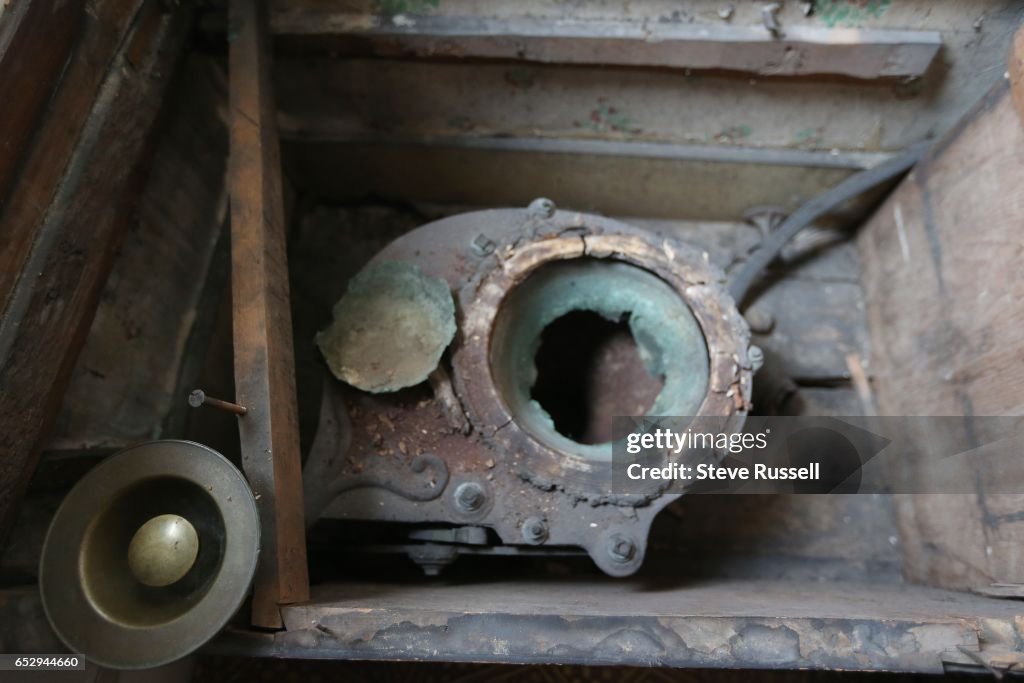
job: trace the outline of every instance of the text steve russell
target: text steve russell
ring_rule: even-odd
[[[671,463],[662,467],[647,467],[635,463],[628,466],[627,475],[630,479],[637,480],[743,480],[818,480],[820,473],[820,463],[811,463],[803,467],[775,467],[757,463],[752,467],[735,467],[711,464],[700,464],[695,466]]]

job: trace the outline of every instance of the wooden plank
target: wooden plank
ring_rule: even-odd
[[[548,664],[606,664],[673,667],[942,672],[944,659],[963,650],[984,656],[998,648],[1014,650],[1020,633],[1018,605],[982,597],[897,585],[815,582],[706,580],[686,582],[650,577],[642,581],[601,579],[541,580],[495,579],[471,582],[386,584],[354,582],[320,587],[311,603],[285,608],[287,631],[265,638],[229,631],[207,649],[212,652],[296,658],[334,658]]]
[[[383,612],[486,612],[540,616],[552,614],[587,616],[616,614],[660,617],[757,616],[796,618],[898,619],[912,617],[937,621],[978,618],[1017,619],[1020,605],[961,593],[895,584],[868,585],[855,582],[845,586],[823,583],[816,585],[780,580],[749,581],[710,579],[683,586],[673,585],[672,577],[649,577],[649,582],[637,578],[617,579],[606,577],[519,579],[501,574],[469,584],[458,582],[442,585],[417,582],[382,583],[356,580],[318,585],[309,604],[288,607],[286,615],[289,629],[309,629],[314,622],[297,618],[305,612],[348,612],[368,604]]]
[[[472,206],[525,206],[537,196],[551,197],[560,207],[603,214],[671,218],[736,220],[753,205],[780,203],[794,209],[802,198],[816,195],[847,177],[859,161],[846,158],[846,165],[832,165],[820,155],[801,155],[797,163],[755,150],[710,159],[698,150],[674,150],[679,154],[656,156],[649,148],[631,149],[634,143],[621,143],[612,154],[604,145],[570,144],[565,141],[497,141],[485,140],[473,145],[437,140],[414,142],[378,140],[343,142],[319,140],[312,142],[288,141],[282,150],[289,174],[301,188],[334,203],[346,203],[372,198]],[[843,218],[864,214],[854,206]]]
[[[731,71],[762,76],[832,75],[862,79],[920,77],[926,72],[942,44],[939,32],[884,29],[850,31],[812,26],[788,26],[778,37],[761,25],[731,25],[720,23],[661,23],[538,18],[423,16],[396,21],[356,14],[324,11],[273,14],[270,28],[278,37],[301,37],[307,45],[321,46],[343,55],[369,55],[380,57],[455,58],[497,59],[556,64],[586,64]]]
[[[1024,210],[1018,190],[1024,180],[1024,129],[1015,110],[1007,81],[1002,81],[976,108],[902,183],[863,229],[859,241],[873,352],[868,369],[873,373],[880,414],[962,416],[964,431],[984,444],[987,438],[973,416],[1021,415],[1024,410],[1024,337],[1020,334],[1024,326],[1024,272],[1020,267]],[[976,482],[977,494],[898,496],[896,502],[905,551],[903,568],[910,579],[947,587],[971,587],[1024,582],[1024,559],[1019,551],[1024,539],[1024,495],[986,495],[984,481],[1006,479],[997,468],[964,470],[964,481]],[[912,438],[924,452],[942,447],[938,436],[923,430]],[[930,470],[925,466],[906,473],[926,489]],[[901,461],[929,463],[928,458],[910,458]]]
[[[183,47],[191,13],[187,8],[168,14],[153,0],[136,13],[135,5],[98,7],[81,45],[96,50],[110,38],[113,26],[125,31],[112,60],[102,59],[105,78],[98,90],[87,87],[94,74],[75,65],[70,67],[82,80],[65,79],[26,168],[0,222],[0,233],[32,244],[22,267],[8,261],[11,252],[3,251],[5,266],[15,266],[14,276],[20,276],[0,325],[0,506],[0,540],[5,534],[37,461],[41,438],[50,431],[73,365],[86,336],[116,248],[129,223],[146,168],[144,162],[164,91]],[[11,285],[12,273],[4,270],[5,285]]]
[[[53,3],[46,0],[26,0],[8,7],[0,24],[0,100],[4,105],[0,110],[0,206],[1,210],[46,104],[59,81],[67,59],[74,46],[74,38],[82,23],[84,6],[78,3]]]
[[[1014,103],[1023,125],[1024,123],[1024,26],[1015,33],[1008,61],[1008,66]]]
[[[122,48],[122,43],[137,17],[143,0],[105,0],[96,3],[91,12],[87,12],[79,32],[80,36],[63,75],[60,86],[48,106],[46,118],[36,130],[35,143],[20,166],[18,184],[8,192],[0,224],[0,312],[8,312],[15,285],[38,237],[38,229],[57,191],[104,80],[108,74],[112,61]],[[39,38],[45,44],[51,36],[45,35]]]
[[[543,64],[500,60],[450,60],[312,57],[301,50],[293,59],[278,41],[274,75],[282,121],[317,118],[381,133],[408,136],[526,137],[637,140],[752,148],[839,150],[894,150],[947,131],[1005,71],[1006,49],[1020,20],[1018,0],[933,3],[921,0],[893,3],[868,21],[852,23],[869,12],[839,0],[804,17],[798,3],[784,3],[779,18],[785,29],[794,26],[827,28],[841,11],[850,13],[837,24],[853,34],[868,28],[894,28],[941,32],[943,44],[941,55],[923,77],[908,83],[818,77],[812,87],[806,78],[743,77],[727,73],[650,68],[609,68],[600,66]],[[629,19],[655,25],[670,23],[738,25],[759,23],[762,3],[729,3],[707,0],[686,3],[652,0],[640,4],[617,0],[569,5],[548,0],[524,0],[514,3],[460,2],[324,2],[320,0],[274,0],[278,14],[309,14],[308,23],[350,10],[370,25],[392,21],[418,23],[422,15],[445,17],[465,16],[512,20],[526,17],[553,22],[570,17],[598,21]],[[731,22],[723,22],[716,13],[726,5],[736,5]],[[377,16],[389,10],[400,17]],[[296,37],[300,48],[310,39]]]
[[[232,276],[236,400],[249,410],[239,421],[243,465],[257,499],[262,527],[260,560],[255,579],[252,622],[261,627],[278,627],[282,624],[279,605],[308,599],[308,584],[298,428],[282,184],[273,94],[269,74],[271,56],[263,4],[257,0],[232,0],[230,22],[236,33],[231,43],[229,79],[230,135],[229,187],[231,200]]]
[[[53,437],[47,442],[47,450],[117,446],[157,438],[181,438],[182,433],[161,428],[174,405],[186,410],[185,398],[196,375],[180,377],[194,323],[203,317],[197,308],[208,277],[215,247],[227,222],[226,172],[228,139],[226,118],[227,87],[225,70],[208,56],[189,57],[182,67],[182,75],[168,94],[164,118],[166,123],[150,164],[151,170],[138,204],[137,223],[122,242],[84,347],[75,366]]]

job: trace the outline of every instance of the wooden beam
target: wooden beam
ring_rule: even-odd
[[[254,588],[252,622],[259,627],[282,627],[279,605],[308,600],[308,587],[297,410],[279,143],[270,74],[270,48],[264,8],[259,0],[231,0],[229,20],[232,38],[229,67],[230,143],[229,177],[232,253],[232,277],[236,400],[249,410],[239,421],[243,465],[257,499],[262,524],[261,553]]]
[[[998,653],[1019,657],[1019,603],[877,581],[868,583],[712,579],[684,582],[676,578],[608,581],[576,576],[570,579],[516,580],[387,584],[352,582],[324,586],[310,603],[285,609],[288,631],[271,636],[228,630],[207,649],[221,655],[421,661],[471,661],[510,664],[603,664],[692,668],[836,669],[943,673],[943,662],[967,652],[989,658]]]
[[[878,154],[839,154],[793,150],[735,148],[598,140],[444,137],[422,139],[366,135],[344,136],[317,135],[285,139],[284,154],[287,169],[297,185],[333,203],[360,201],[370,197],[429,203],[477,206],[525,206],[536,197],[553,195],[560,206],[609,215],[718,220],[735,220],[752,206],[774,204],[795,210],[801,198],[813,196],[829,189],[856,170],[885,157]],[[861,219],[872,202],[855,203],[837,213],[844,225],[852,218]]]
[[[49,107],[48,114],[1,218],[0,292],[8,302],[0,323],[0,542],[6,534],[36,464],[42,439],[50,432],[74,363],[84,342],[117,245],[131,221],[134,203],[145,176],[145,159],[164,92],[185,42],[192,15],[187,7],[168,15],[157,0],[145,2],[98,2],[93,5],[71,64]]]
[[[1024,341],[1020,333],[1024,326],[1024,274],[1019,263],[1024,207],[1016,194],[1024,179],[1024,132],[1007,81],[1001,79],[956,128],[949,132],[900,184],[862,229],[858,239],[871,339],[873,384],[881,415],[962,416],[964,434],[982,444],[1003,437],[986,428],[985,416],[1024,415]],[[993,486],[1006,491],[1007,482],[1016,480],[994,461],[963,461],[962,480],[974,483],[975,495],[901,495],[894,497],[902,536],[903,571],[908,580],[950,588],[974,588],[996,583],[1024,583],[1024,559],[1019,551],[1024,540],[1024,493],[991,495]],[[925,490],[934,479],[930,459],[909,453],[898,461],[895,475]],[[944,435],[911,420],[905,436],[924,454],[943,452]]]
[[[104,0],[95,4],[85,17],[58,88],[48,105],[46,118],[35,128],[34,143],[23,161],[16,166],[19,175],[16,186],[8,190],[2,208],[2,221],[5,229],[0,229],[0,313],[7,310],[17,282],[38,236],[38,230],[56,193],[112,63],[122,50],[122,44],[138,17],[143,0]],[[15,118],[2,119],[5,135],[28,131],[34,124],[19,124]],[[38,46],[29,51],[48,50],[50,35],[37,35]],[[3,74],[4,79],[12,79],[11,88],[21,83],[17,70]],[[35,87],[47,89],[47,83],[35,80]],[[5,111],[11,99],[6,96],[3,100]],[[19,63],[10,61],[10,68],[15,69]],[[9,65],[5,52],[4,65]],[[12,37],[10,48],[16,47]]]
[[[74,38],[82,23],[85,5],[78,3],[52,3],[46,0],[25,0],[7,7],[6,15],[0,23],[0,100],[4,105],[0,110],[0,208],[3,205],[47,103],[60,78],[61,73],[74,46]]]
[[[330,11],[276,12],[270,20],[275,36],[303,38],[305,46],[321,46],[337,52],[389,57],[502,59],[559,64],[588,64],[732,71],[763,76],[796,76],[829,75],[862,79],[921,77],[927,71],[942,45],[940,33],[932,31],[877,29],[835,29],[802,25],[789,26],[777,37],[763,26],[696,23],[660,23],[558,19],[419,16],[400,22],[384,17]]]
[[[226,168],[228,152],[226,69],[212,56],[190,53],[183,61],[178,78],[167,94],[160,138],[149,166],[151,170],[139,198],[135,226],[124,239],[64,399],[56,431],[46,442],[45,450],[74,450],[130,444],[155,438],[181,438],[188,413],[199,415],[184,401],[195,382],[201,360],[190,336],[200,322],[217,314],[218,293],[209,311],[201,310],[215,253],[223,257],[223,290],[227,289],[227,238],[226,234],[227,212]],[[219,413],[212,414],[233,432],[235,427]],[[164,421],[173,412],[176,420]]]

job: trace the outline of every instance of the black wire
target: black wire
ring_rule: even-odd
[[[926,151],[931,143],[919,143],[911,146],[898,156],[847,178],[835,187],[805,203],[764,239],[758,248],[743,265],[729,284],[730,293],[738,305],[742,306],[753,285],[767,266],[776,259],[786,244],[803,228],[836,207],[874,187],[899,176],[913,167]]]

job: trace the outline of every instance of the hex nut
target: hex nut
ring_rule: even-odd
[[[532,544],[541,544],[546,541],[549,535],[548,525],[545,520],[539,517],[531,517],[525,520],[521,528],[522,535],[525,541]]]
[[[636,544],[629,538],[620,534],[615,534],[609,538],[608,545],[608,552],[609,556],[614,562],[621,563],[627,563],[634,559],[636,555]]]
[[[454,494],[454,501],[459,510],[468,513],[475,512],[482,508],[486,501],[487,497],[486,492],[482,486],[476,482],[463,482],[456,487]]]
[[[748,359],[752,369],[755,373],[764,365],[765,357],[763,350],[759,346],[751,345],[748,349]]]
[[[534,200],[530,203],[527,210],[531,215],[543,218],[552,218],[556,212],[557,208],[553,200],[541,197]]]

